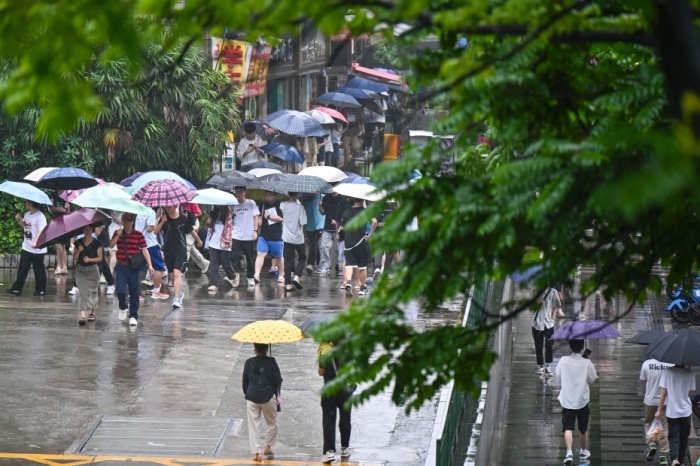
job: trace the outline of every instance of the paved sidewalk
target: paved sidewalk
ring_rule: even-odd
[[[645,445],[642,426],[643,397],[638,394],[638,379],[641,363],[646,359],[643,346],[624,343],[630,337],[644,330],[670,328],[670,319],[664,315],[665,300],[652,298],[644,306],[637,306],[614,325],[622,335],[620,339],[591,341],[587,345],[592,351],[591,357],[600,379],[591,386],[590,460],[581,464],[602,465],[632,465],[647,464],[644,459]],[[537,375],[533,343],[531,333],[531,314],[525,313],[513,323],[514,338],[510,390],[506,403],[504,434],[500,458],[493,458],[488,464],[501,466],[562,465],[565,449],[561,425],[561,408],[557,399],[561,387],[557,379]],[[575,302],[564,307],[568,318],[578,311],[582,319],[612,320],[626,311],[628,304],[622,297],[607,303],[598,293],[581,302]],[[567,342],[556,342],[554,365],[560,357],[570,353]],[[578,454],[579,441],[576,433],[574,438],[575,458]]]

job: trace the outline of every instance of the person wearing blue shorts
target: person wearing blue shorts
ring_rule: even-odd
[[[255,264],[255,269],[254,280],[257,285],[260,281],[260,273],[266,256],[269,254],[273,260],[277,260],[279,273],[277,282],[284,283],[283,241],[282,242],[283,222],[282,211],[274,193],[270,191],[266,191],[265,196],[265,200],[261,206],[260,211],[262,219],[257,244],[257,256]]]

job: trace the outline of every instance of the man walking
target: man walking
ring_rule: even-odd
[[[553,342],[550,338],[554,332],[555,319],[558,311],[562,308],[559,294],[556,289],[550,287],[546,289],[540,302],[540,308],[536,311],[532,321],[532,334],[535,345],[537,368],[537,373],[549,377],[553,375],[549,366],[553,361]]]
[[[369,239],[375,231],[377,224],[377,218],[372,218],[370,223],[353,229],[349,229],[348,225],[356,216],[361,214],[364,210],[362,199],[354,199],[353,205],[344,211],[342,216],[339,231],[339,235],[344,232],[344,254],[345,258],[344,277],[346,282],[345,289],[347,293],[352,293],[353,287],[353,277],[360,282],[359,296],[365,296],[369,293],[366,285],[367,275],[367,268],[371,260],[371,255],[369,243]]]
[[[568,466],[573,465],[573,432],[577,422],[580,435],[580,449],[579,460],[585,460],[591,457],[588,448],[588,426],[590,415],[589,403],[590,399],[590,390],[589,385],[597,380],[597,375],[592,362],[581,354],[584,348],[584,340],[569,340],[569,344],[572,354],[561,358],[556,367],[556,374],[562,384],[558,399],[562,408],[562,420],[564,436],[567,451],[563,463]]]
[[[240,259],[242,255],[246,257],[247,279],[247,284],[250,289],[255,286],[254,276],[255,272],[255,262],[256,244],[258,237],[258,229],[260,212],[256,203],[252,200],[246,199],[246,187],[237,186],[233,191],[239,204],[233,207],[233,241],[231,255],[231,260],[234,267],[239,273],[237,273],[233,283],[234,288],[239,285],[240,269]]]
[[[665,406],[668,425],[668,437],[670,458],[673,466],[681,465],[687,454],[688,442],[691,426],[692,405],[690,399],[696,388],[695,375],[685,366],[675,366],[665,369],[662,373],[659,384],[661,388],[659,403],[655,418],[661,419],[663,412],[663,406]]]
[[[182,290],[182,274],[186,271],[187,257],[187,247],[186,235],[192,235],[200,248],[202,243],[188,218],[180,214],[178,206],[168,206],[153,231],[154,235],[158,235],[162,230],[164,234],[164,240],[163,247],[165,264],[168,272],[168,276],[172,278],[175,295],[173,299],[173,308],[180,308],[184,297]]]
[[[323,438],[323,455],[322,463],[329,464],[335,462],[336,440],[336,420],[340,432],[341,460],[346,462],[351,455],[349,447],[351,432],[351,407],[346,407],[345,403],[352,394],[348,390],[344,389],[332,395],[321,397]],[[331,382],[336,378],[338,369],[343,366],[343,361],[336,359],[330,359],[326,355],[333,347],[333,343],[322,343],[318,350],[318,373],[323,379],[325,385]]]
[[[646,459],[649,462],[653,461],[658,448],[659,454],[659,465],[668,465],[669,442],[667,437],[668,427],[666,416],[666,407],[659,404],[662,389],[659,384],[662,375],[665,369],[674,365],[662,363],[653,358],[645,361],[642,365],[640,373],[640,384],[645,387],[644,406],[645,410],[644,421],[644,428],[645,433],[655,418],[656,411],[661,411],[661,415],[659,419],[663,426],[664,434],[658,443],[648,441]]]
[[[299,289],[303,289],[300,281],[306,257],[304,239],[304,227],[307,222],[306,212],[304,207],[298,202],[298,194],[289,192],[289,200],[280,204],[283,220],[283,228],[282,237],[284,244],[284,269],[285,291],[293,291],[294,288]]]

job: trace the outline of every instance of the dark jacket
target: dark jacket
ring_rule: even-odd
[[[242,386],[244,395],[246,400],[256,403],[267,403],[281,388],[282,379],[280,370],[274,358],[266,356],[256,356],[245,361],[242,379]]]

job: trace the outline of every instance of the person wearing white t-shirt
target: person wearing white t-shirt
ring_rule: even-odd
[[[34,272],[36,282],[34,296],[45,296],[47,279],[44,258],[48,248],[36,248],[36,242],[41,232],[47,225],[46,218],[43,213],[39,210],[39,204],[31,201],[25,201],[25,207],[28,211],[22,216],[18,213],[15,218],[19,225],[23,230],[24,238],[20,255],[16,281],[6,292],[18,296],[22,295],[22,290],[31,267]]]
[[[586,460],[591,457],[588,448],[588,426],[590,415],[589,403],[590,399],[590,390],[589,385],[598,379],[594,366],[590,360],[583,357],[581,353],[584,348],[584,340],[569,340],[569,344],[572,354],[561,358],[557,364],[555,372],[561,383],[561,389],[558,399],[562,408],[562,420],[565,442],[567,450],[563,464],[570,466],[573,464],[573,432],[578,422],[578,429],[580,433],[580,449],[579,460]]]
[[[260,221],[260,212],[256,203],[252,200],[246,199],[246,187],[236,186],[234,190],[235,195],[239,204],[233,207],[233,244],[231,254],[231,262],[238,271],[241,255],[246,256],[247,278],[248,287],[254,287],[255,283],[254,279],[255,269],[256,247],[258,236],[258,228]]]
[[[642,365],[640,373],[640,384],[645,387],[644,406],[645,410],[644,421],[644,427],[645,433],[655,417],[657,410],[661,409],[662,413],[659,421],[663,424],[664,434],[657,444],[656,442],[648,442],[647,449],[646,459],[649,463],[653,460],[658,448],[659,454],[659,464],[668,464],[667,461],[669,450],[669,445],[667,437],[668,428],[665,410],[665,406],[659,406],[660,395],[662,390],[659,385],[661,377],[665,369],[674,365],[662,363],[653,358],[645,361]]]
[[[284,243],[283,255],[284,257],[284,269],[285,291],[293,291],[294,288],[299,289],[303,289],[300,281],[306,260],[304,232],[304,227],[307,223],[307,219],[305,207],[298,200],[298,193],[294,193],[290,192],[288,201],[283,202],[279,205],[283,215],[283,224],[282,239]]]
[[[209,284],[208,291],[213,292],[218,291],[219,277],[219,265],[223,267],[225,275],[224,281],[228,283],[233,287],[238,286],[238,276],[232,266],[230,257],[232,246],[232,212],[228,206],[217,206],[210,212],[210,231],[209,242],[210,264]]]
[[[680,465],[686,456],[691,425],[692,405],[690,399],[696,388],[695,375],[686,367],[677,365],[664,370],[661,376],[659,384],[661,391],[659,401],[659,407],[655,415],[655,419],[660,419],[663,413],[662,408],[665,404],[668,429],[669,455],[673,466]]]
[[[154,231],[156,224],[155,213],[147,217],[142,215],[137,216],[135,229],[141,231],[145,238],[148,251],[151,258],[152,265],[155,272],[151,278],[153,285],[151,291],[151,297],[155,299],[169,299],[169,293],[161,291],[162,278],[166,268],[162,252]]]
[[[237,156],[241,162],[242,166],[254,163],[261,160],[265,160],[265,153],[259,148],[265,144],[264,142],[256,133],[256,128],[254,123],[245,123],[243,127],[245,135],[240,141],[237,147]]]
[[[532,334],[535,346],[537,369],[537,373],[552,377],[552,372],[549,366],[553,361],[553,342],[550,338],[554,332],[555,320],[557,313],[561,308],[561,302],[558,291],[550,286],[544,292],[540,301],[540,307],[533,316],[532,325]]]

